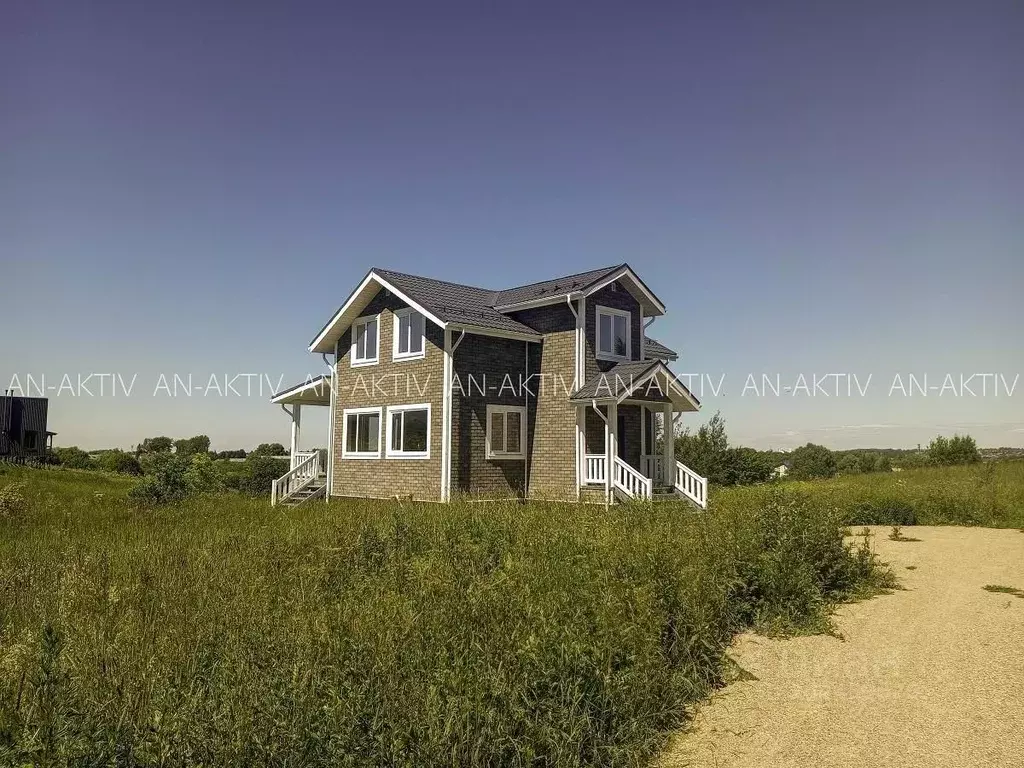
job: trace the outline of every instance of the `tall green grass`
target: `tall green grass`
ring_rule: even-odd
[[[1016,460],[947,467],[932,467],[899,472],[841,476],[829,480],[779,483],[787,497],[801,498],[825,511],[838,513],[847,525],[893,524],[906,525],[967,525],[1024,528],[1024,461]],[[717,504],[742,507],[759,505],[779,488],[759,486],[719,489],[716,493]]]
[[[552,504],[404,504],[362,501],[311,503],[294,510],[270,509],[265,502],[225,495],[161,508],[133,509],[117,479],[27,470],[0,478],[0,486],[24,480],[24,503],[0,517],[0,761],[95,765],[635,765],[650,756],[692,705],[723,680],[723,650],[737,631],[752,626],[775,632],[821,628],[831,605],[886,582],[869,553],[844,546],[839,519],[807,503],[773,496],[754,506],[722,504],[701,516],[680,505],[602,507]]]

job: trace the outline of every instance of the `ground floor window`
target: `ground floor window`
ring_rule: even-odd
[[[526,427],[526,408],[522,406],[509,406],[487,405],[487,457],[494,459],[525,459]]]
[[[390,406],[388,410],[388,443],[387,456],[395,458],[429,458],[430,418],[430,404],[425,404]]]
[[[343,458],[380,458],[381,407],[366,408],[348,409],[344,410]]]

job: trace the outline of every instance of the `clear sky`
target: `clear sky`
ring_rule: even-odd
[[[65,375],[116,373],[135,386],[117,396],[51,391],[51,426],[62,445],[129,446],[149,435],[207,433],[220,450],[288,439],[288,418],[266,400],[272,385],[245,397],[204,387],[212,375],[262,374],[285,385],[324,368],[305,346],[371,265],[499,288],[628,260],[670,308],[650,333],[681,353],[676,372],[707,374],[720,392],[704,387],[702,419],[721,409],[734,442],[787,448],[811,440],[835,447],[916,445],[939,432],[970,431],[983,446],[1024,445],[1024,375],[1024,4],[1010,0],[973,2],[375,3],[179,2],[7,3],[0,27],[0,386],[42,378],[55,390]],[[806,394],[797,376],[855,373],[865,395]],[[206,394],[174,397],[158,391],[159,377],[191,374]],[[929,394],[891,392],[895,375],[928,377]],[[749,373],[781,377],[779,397],[745,388]],[[326,418],[307,420],[306,444],[324,443]],[[960,388],[960,375],[995,373],[984,396],[979,378]],[[937,391],[948,372],[958,391]]]

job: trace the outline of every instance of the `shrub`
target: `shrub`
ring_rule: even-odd
[[[184,499],[192,493],[186,475],[191,464],[187,459],[167,453],[153,453],[145,455],[143,462],[146,474],[129,492],[129,498],[140,502],[152,504],[163,504]]]
[[[980,461],[980,454],[972,436],[955,434],[951,439],[939,436],[932,440],[928,448],[928,457],[930,462],[937,465],[947,465],[976,463]]]
[[[53,456],[60,465],[68,468],[77,469],[95,469],[95,464],[89,454],[76,446],[69,447],[59,447],[53,449]]]
[[[862,502],[844,516],[844,524],[849,525],[917,525],[916,511],[908,501],[894,498],[884,498]]]
[[[797,479],[804,479],[825,478],[833,476],[837,469],[835,457],[829,449],[823,446],[810,443],[796,449],[789,455],[792,466],[792,476]]]
[[[273,481],[288,472],[288,463],[282,460],[277,460],[264,457],[253,452],[245,461],[245,472],[240,481],[239,487],[242,492],[253,496],[265,495],[271,492]]]
[[[122,474],[138,476],[142,474],[142,467],[138,459],[133,455],[120,450],[112,450],[104,453],[100,456],[97,462],[100,468],[106,471]]]

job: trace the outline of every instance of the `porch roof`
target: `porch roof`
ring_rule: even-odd
[[[700,409],[700,402],[661,360],[645,360],[620,363],[590,379],[571,396],[570,400],[575,403],[604,402],[621,402],[634,396],[647,397],[656,394],[655,400],[669,399],[677,411],[695,411]]]
[[[272,403],[284,405],[309,405],[330,406],[331,386],[330,376],[322,375],[318,377],[287,388],[275,394],[271,398]]]
[[[664,345],[660,342],[646,335],[644,341],[644,351],[646,357],[670,361],[674,361],[678,359],[678,353]]]

